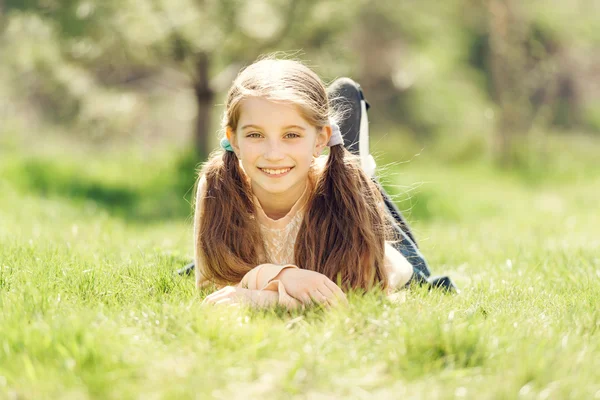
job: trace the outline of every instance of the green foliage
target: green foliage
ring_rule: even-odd
[[[600,101],[593,103],[588,105],[585,110],[585,114],[584,118],[585,118],[589,127],[596,133],[600,133]]]
[[[0,69],[9,70],[10,94],[29,108],[16,116],[30,120],[31,109],[72,134],[90,141],[105,142],[121,138],[144,138],[158,123],[156,113],[164,117],[166,127],[180,123],[170,113],[162,114],[158,103],[171,104],[183,97],[196,108],[211,106],[199,104],[192,89],[200,82],[209,81],[211,104],[219,103],[236,71],[260,55],[274,50],[304,59],[328,81],[340,75],[349,75],[362,83],[372,104],[373,119],[414,136],[419,142],[446,145],[469,143],[458,147],[455,159],[478,157],[474,153],[505,125],[518,118],[517,130],[529,131],[551,125],[564,129],[596,131],[598,89],[585,83],[596,81],[594,51],[598,45],[592,1],[580,0],[576,8],[557,3],[514,2],[514,11],[524,33],[516,43],[505,39],[510,51],[502,66],[515,64],[511,58],[525,57],[523,68],[512,74],[515,88],[522,88],[520,112],[506,110],[498,98],[498,88],[508,87],[509,81],[494,88],[494,67],[491,61],[491,2],[447,1],[443,5],[432,1],[385,3],[368,0],[342,2],[328,1],[261,0],[249,3],[236,0],[195,2],[191,0],[62,1],[5,1],[0,49],[6,56]],[[214,121],[211,126],[195,129],[202,138],[218,126]],[[199,59],[208,58],[208,70],[200,74]],[[191,120],[178,125],[178,130],[192,130]],[[167,129],[161,129],[162,138],[169,136]]]
[[[172,154],[162,161],[164,166],[152,174],[124,175],[121,170],[128,170],[150,168],[156,164],[157,160],[142,162],[134,158],[128,163],[120,163],[107,168],[108,160],[99,160],[87,161],[77,157],[58,160],[48,156],[9,158],[12,162],[5,162],[0,169],[4,178],[13,182],[15,189],[22,193],[28,193],[47,198],[67,199],[93,212],[102,211],[114,216],[134,221],[162,220],[176,217],[185,218],[191,215],[196,175],[195,155],[188,152]]]

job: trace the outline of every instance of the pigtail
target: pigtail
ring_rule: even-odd
[[[237,158],[233,152],[226,151],[221,156],[220,152],[210,158],[202,170],[206,180],[206,191],[203,199],[196,199],[203,202],[203,217],[200,221],[197,231],[197,250],[202,257],[204,262],[203,273],[209,280],[221,284],[228,284],[232,282],[239,282],[246,273],[259,264],[259,249],[262,242],[258,225],[253,216],[254,212],[254,206],[250,195],[251,191],[248,183],[245,179]]]
[[[384,288],[388,287],[387,276],[384,269],[384,244],[388,233],[385,215],[380,205],[383,201],[381,195],[373,183],[362,170],[358,160],[341,145],[332,146],[324,170],[317,182],[295,244],[295,261],[299,267],[322,273],[337,283],[339,277],[344,288],[361,288],[367,290],[379,283]]]

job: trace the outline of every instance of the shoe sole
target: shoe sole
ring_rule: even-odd
[[[349,78],[339,78],[330,85],[328,89],[332,107],[337,108],[337,103],[341,103],[342,114],[346,113],[351,114],[340,122],[340,128],[343,138],[345,148],[354,154],[360,157],[362,167],[369,177],[373,177],[375,172],[375,162],[373,158],[370,154],[369,143],[369,127],[367,109],[367,104],[359,84]]]

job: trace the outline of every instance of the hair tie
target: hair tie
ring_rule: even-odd
[[[331,126],[332,132],[332,134],[328,143],[327,142],[327,146],[331,147],[337,145],[343,144],[343,139],[339,125],[337,123],[330,119],[329,122]]]
[[[329,121],[332,130],[332,134],[328,143],[327,142],[327,146],[331,147],[337,145],[343,144],[343,139],[339,125],[330,119]],[[227,151],[233,152],[233,149],[229,140],[225,137],[220,140],[220,147]]]
[[[220,147],[227,151],[233,152],[233,148],[232,147],[229,140],[226,137],[220,140]]]

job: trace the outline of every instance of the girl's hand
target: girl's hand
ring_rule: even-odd
[[[283,284],[287,293],[291,296],[300,301],[305,305],[310,305],[313,301],[328,307],[339,303],[348,304],[345,293],[332,281],[323,274],[313,271],[296,268],[283,269],[275,279],[279,279]]]
[[[228,305],[232,305],[239,304],[246,301],[248,298],[248,294],[249,290],[244,288],[240,288],[232,286],[227,286],[209,295],[203,300],[202,304]]]
[[[244,304],[259,307],[269,306],[277,303],[278,299],[277,292],[269,291],[259,291],[233,286],[227,286],[209,295],[203,300],[202,304],[227,305],[239,305]]]

